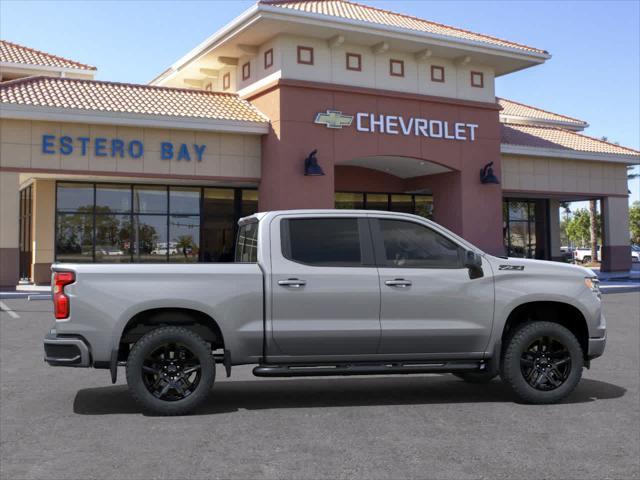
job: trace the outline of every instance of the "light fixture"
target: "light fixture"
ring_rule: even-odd
[[[316,157],[317,149],[314,149],[304,161],[304,176],[323,176],[325,175],[321,167],[318,163],[318,161]]]
[[[484,166],[480,171],[480,180],[482,184],[500,184],[500,182],[496,176],[493,171],[492,164],[493,166],[493,160]]]

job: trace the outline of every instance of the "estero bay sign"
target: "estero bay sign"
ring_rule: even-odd
[[[127,157],[135,159],[140,158],[144,155],[144,143],[140,140],[125,140],[118,138],[100,138],[61,136],[43,134],[41,146],[43,154],[52,154],[71,155],[75,153],[84,156],[90,154],[96,157],[118,157],[123,158]],[[201,162],[206,148],[205,144],[175,144],[164,140],[160,145],[160,158],[164,160],[191,161],[192,159]]]
[[[366,112],[359,112],[354,115],[344,114],[340,111],[329,109],[325,112],[321,112],[316,115],[314,123],[324,125],[328,128],[337,129],[351,126],[355,117],[357,131],[369,133],[381,133],[393,135],[416,136],[462,141],[475,141],[478,124],[462,122],[451,122],[443,120],[414,117],[405,117],[398,115],[377,114]]]

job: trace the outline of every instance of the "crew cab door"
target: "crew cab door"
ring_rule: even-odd
[[[494,306],[494,287],[491,269],[483,258],[484,277],[470,279],[469,270],[463,266],[465,249],[443,234],[424,224],[409,220],[387,217],[378,217],[371,220],[375,251],[379,268],[381,295],[381,324],[382,332],[379,354],[410,354],[417,357],[422,356],[460,358],[481,356],[487,346],[492,327]]]
[[[272,270],[270,275],[272,344],[267,346],[267,357],[282,355],[318,359],[322,357],[340,357],[376,353],[380,337],[380,322],[379,318],[380,296],[378,274],[374,259],[370,233],[367,219],[336,214],[324,216],[279,216],[270,224]]]

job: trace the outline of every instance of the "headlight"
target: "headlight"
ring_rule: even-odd
[[[586,286],[600,299],[601,298],[600,283],[598,278],[596,277],[585,277],[584,281]]]

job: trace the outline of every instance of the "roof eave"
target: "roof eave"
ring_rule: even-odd
[[[519,124],[523,124],[533,126],[537,125],[558,127],[568,129],[575,131],[580,131],[590,127],[587,122],[576,122],[556,120],[540,119],[540,118],[502,114],[499,115],[501,120],[507,120],[502,123],[509,125],[510,123]]]
[[[262,122],[220,119],[212,119],[183,116],[155,115],[120,112],[109,112],[84,109],[77,109],[58,107],[48,107],[16,104],[3,102],[0,106],[0,118],[42,121],[51,121],[77,123],[118,125],[139,127],[181,129],[261,135],[269,133],[269,121]]]
[[[205,40],[149,82],[152,86],[172,76],[187,65],[215,48],[240,30],[259,18],[285,19],[298,18],[323,24],[346,25],[357,27],[361,31],[378,34],[382,33],[386,34],[393,33],[398,37],[403,37],[408,40],[428,40],[435,44],[472,50],[481,53],[491,54],[529,61],[534,64],[540,64],[551,58],[550,53],[529,51],[514,47],[507,47],[469,40],[457,39],[452,37],[390,26],[373,24],[374,23],[294,10],[286,10],[266,4],[256,3],[233,20]],[[520,70],[527,67],[521,67],[512,71]]]
[[[531,156],[580,160],[589,161],[597,161],[613,163],[622,163],[630,165],[640,164],[640,154],[616,154],[582,151],[571,149],[566,149],[544,148],[501,143],[501,154],[507,154],[525,156]]]
[[[95,75],[97,71],[96,67],[90,68],[83,68],[61,67],[41,65],[16,63],[0,61],[0,69],[13,69],[30,70],[39,71],[58,72],[91,75]]]
[[[275,14],[277,16],[282,16],[306,18],[320,21],[326,23],[344,24],[361,27],[377,31],[391,32],[420,38],[433,40],[456,46],[462,46],[482,49],[488,52],[497,52],[508,55],[510,54],[519,57],[530,57],[539,61],[546,61],[552,57],[548,52],[539,51],[541,52],[529,51],[514,47],[506,47],[470,40],[454,38],[449,36],[384,25],[379,25],[374,23],[363,21],[330,16],[290,9],[286,11],[280,7],[276,7],[264,4],[260,4],[259,12]]]

